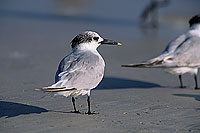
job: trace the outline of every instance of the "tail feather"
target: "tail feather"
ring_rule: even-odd
[[[131,67],[144,68],[152,68],[161,67],[161,65],[163,62],[163,60],[155,60],[157,61],[150,62],[146,62],[138,64],[133,64],[121,65],[121,67]]]
[[[121,67],[132,67],[145,68],[149,65],[147,64],[128,64],[126,65],[121,65]]]
[[[50,92],[57,92],[70,91],[75,90],[75,88],[67,89],[69,88],[63,87],[58,88],[56,87],[57,88],[47,87],[43,87],[45,88],[35,89],[39,91]]]

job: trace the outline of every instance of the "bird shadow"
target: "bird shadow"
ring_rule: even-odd
[[[160,85],[153,83],[143,81],[135,80],[128,79],[122,78],[108,77],[104,77],[102,81],[97,88],[97,89],[101,90],[106,89],[119,89],[126,88],[124,89],[131,88],[146,88],[161,87]]]
[[[194,98],[195,100],[200,101],[200,95],[188,94],[172,94],[175,96],[188,97]]]
[[[0,118],[4,117],[7,118],[5,119],[10,118],[22,115],[37,114],[39,114],[47,112],[59,113],[66,114],[78,114],[82,115],[87,114],[83,112],[77,113],[72,112],[74,111],[69,111],[53,110],[48,110],[44,108],[39,107],[25,104],[13,102],[5,101],[0,101]],[[99,113],[93,112],[94,114],[98,114]]]
[[[14,102],[4,101],[0,101],[0,118],[3,117],[8,118],[15,117],[21,115],[26,115],[35,113],[38,114],[45,112],[47,112],[49,111],[45,109],[40,107],[24,104]]]

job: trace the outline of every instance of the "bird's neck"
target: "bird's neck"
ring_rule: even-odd
[[[193,25],[190,29],[190,34],[198,36],[200,36],[200,24],[197,24]]]
[[[87,51],[97,51],[97,47],[99,46],[93,44],[87,43],[84,43],[80,44],[75,48],[76,50]]]

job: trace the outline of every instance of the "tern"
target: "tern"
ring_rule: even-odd
[[[98,53],[97,48],[101,45],[105,44],[110,45],[121,45],[121,43],[111,40],[102,38],[102,37],[95,32],[89,31],[85,31],[85,32],[78,34],[71,42],[72,52],[68,55],[62,59],[58,67],[58,69],[55,76],[55,83],[47,87],[44,87],[38,90],[42,91],[55,93],[58,95],[62,95],[66,97],[71,96],[72,98],[72,102],[74,110],[73,112],[76,113],[81,113],[76,108],[75,102],[75,98],[80,95],[87,95],[88,110],[87,114],[92,114],[90,107],[90,91],[95,88],[97,87],[97,86],[101,81],[104,75],[105,62],[101,55]]]
[[[143,63],[135,64],[122,65],[122,67],[127,67],[148,68],[162,68],[166,71],[171,74],[175,74],[179,76],[180,83],[180,87],[183,88],[182,75],[182,74],[189,73],[194,75],[195,83],[195,89],[199,89],[198,86],[197,77],[198,69],[200,66],[200,15],[194,15],[189,21],[190,29],[186,32],[170,42],[162,53],[162,54],[157,57],[154,58],[144,62]]]

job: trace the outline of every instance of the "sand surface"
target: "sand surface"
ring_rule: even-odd
[[[0,133],[89,133],[130,133],[134,132],[149,133],[173,133],[171,132],[185,133],[189,132],[196,133],[200,133],[200,90],[193,90],[194,84],[193,76],[187,74],[183,76],[184,85],[187,87],[180,90],[178,78],[174,75],[170,75],[159,69],[136,69],[120,68],[121,64],[140,62],[159,55],[169,41],[188,29],[188,25],[187,20],[193,15],[198,13],[200,2],[197,0],[179,0],[160,10],[159,15],[160,24],[157,30],[140,28],[138,17],[145,6],[149,1],[145,0],[141,2],[140,0],[135,1],[117,2],[113,0],[108,1],[104,0],[100,1],[85,0],[86,4],[77,4],[69,1],[65,2],[61,0],[27,1],[18,1],[0,0],[0,7],[0,97]],[[81,112],[81,114],[75,114],[71,113],[72,110],[71,99],[50,94],[35,91],[36,88],[49,85],[54,82],[54,77],[59,61],[71,51],[70,42],[75,35],[86,30],[93,30],[98,32],[101,36],[111,39],[121,41],[124,45],[115,47],[109,46],[101,46],[98,50],[104,58],[106,62],[106,66],[105,77],[98,87],[91,92],[92,109],[96,114],[87,116],[83,113],[87,111],[86,96],[79,97],[77,100],[77,107]]]

